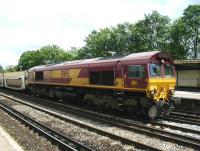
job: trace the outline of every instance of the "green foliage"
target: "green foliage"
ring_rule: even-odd
[[[187,40],[187,35],[185,35],[186,29],[183,21],[181,20],[183,19],[178,19],[180,20],[175,21],[172,26],[171,29],[170,34],[171,34],[170,38],[171,37],[170,49],[171,55],[174,57],[172,58],[179,59],[185,59],[189,56],[188,51],[189,48],[187,47],[186,38]]]
[[[104,28],[106,29],[102,29],[98,32],[96,31],[92,31],[92,33],[88,35],[89,36],[85,39],[86,45],[82,50],[83,51],[78,53],[80,53],[80,55],[86,54],[84,56],[87,58],[103,56],[107,56],[109,55],[109,51],[111,51],[113,39],[112,35],[112,31],[108,28]],[[82,53],[84,54],[81,54]]]
[[[3,72],[3,68],[0,64],[0,72]]]
[[[134,52],[135,52],[134,47],[134,41],[135,35],[133,31],[134,27],[134,25],[133,24],[125,23],[123,24],[118,24],[117,27],[112,27],[113,35],[114,39],[112,43],[114,47],[113,52],[116,52],[116,55],[123,55],[128,54]]]
[[[93,57],[106,56],[111,56],[113,52],[117,55],[122,55],[130,53],[143,51],[162,50],[167,50],[165,49],[169,47],[169,38],[170,20],[167,16],[163,16],[158,13],[159,12],[154,11],[150,14],[146,15],[144,20],[139,21],[135,24],[126,23],[122,24],[119,24],[115,27],[101,29],[100,31],[94,31],[90,34],[88,36],[85,41],[86,43],[85,47],[83,48],[83,52],[87,58]]]
[[[199,34],[200,30],[200,5],[190,5],[184,11],[183,16],[178,19],[171,24],[169,16],[163,16],[156,11],[154,11],[150,14],[145,15],[144,19],[139,21],[134,24],[128,23],[118,24],[117,26],[93,31],[86,37],[85,42],[85,46],[78,48],[74,47],[67,51],[63,50],[63,49],[56,45],[51,45],[45,46],[37,50],[24,52],[21,56],[17,67],[18,71],[21,67],[24,71],[34,66],[48,64],[57,63],[62,62],[68,60],[73,60],[90,58],[99,57],[104,57],[116,55],[123,55],[138,52],[160,50],[169,51],[174,59],[197,58],[200,51],[200,38]]]
[[[86,55],[85,50],[84,48],[79,48],[73,47],[68,51],[71,56],[72,60],[79,60],[88,58],[90,57]]]
[[[123,23],[125,24],[118,24],[117,27],[114,27],[102,29],[99,31],[94,31],[85,39],[86,44],[83,48],[81,53],[82,53],[86,54],[87,58],[96,57],[103,57],[115,55],[121,55],[126,54],[132,52],[132,43],[133,35],[132,31],[133,25],[128,23]]]
[[[85,58],[97,57],[110,56],[115,53],[115,55],[122,55],[130,53],[146,51],[150,51],[159,50],[169,51],[174,59],[197,58],[200,50],[200,38],[199,34],[200,26],[200,5],[190,5],[184,12],[183,16],[178,19],[171,24],[168,16],[164,16],[160,15],[157,11],[154,11],[150,14],[145,15],[144,19],[139,21],[134,24],[126,23],[117,25],[116,27],[106,28],[91,32],[85,40],[86,44],[78,53]]]
[[[40,65],[51,64],[62,62],[67,60],[71,60],[72,59],[72,55],[69,53],[65,51],[61,48],[59,46],[53,45],[52,46],[48,45],[43,47],[38,50],[34,51],[27,51],[22,54],[19,61],[18,65],[18,69],[21,68],[24,70],[27,70],[31,68],[32,67]]]
[[[34,66],[40,65],[41,63],[41,61],[39,57],[39,51],[35,51],[33,50],[31,51],[27,51],[23,53],[20,57],[20,59],[18,65],[18,69],[20,69],[20,68],[24,70],[28,70],[30,68]]]
[[[184,12],[183,17],[182,17],[185,27],[186,32],[185,33],[187,36],[187,44],[189,48],[189,52],[190,50],[191,52],[190,54],[192,58],[197,58],[197,56],[200,50],[199,51],[199,46],[200,40],[199,42],[200,36],[200,5],[190,5]]]
[[[200,44],[199,46],[200,40],[200,5],[189,5],[187,9],[186,8],[182,17],[180,17],[177,21],[176,20],[172,26],[171,31],[171,41],[172,39],[171,45],[172,53],[176,56],[174,57],[178,59],[183,58],[197,58],[200,51]]]
[[[71,55],[63,50],[63,49],[58,46],[54,45],[50,46],[50,45],[46,46],[45,46],[41,48],[40,48],[38,55],[38,56],[40,60],[40,64],[52,64],[62,62],[67,60],[71,60]]]
[[[135,44],[135,49],[137,49],[140,51],[147,51],[160,50],[164,50],[168,49],[169,42],[168,38],[169,40],[170,21],[169,17],[160,15],[158,12],[154,11],[153,10],[152,14],[145,15],[145,19],[140,21],[137,23],[136,23],[134,32],[136,37],[134,38],[136,39]]]
[[[13,72],[17,71],[17,66],[11,65],[7,66],[6,65],[4,72]]]

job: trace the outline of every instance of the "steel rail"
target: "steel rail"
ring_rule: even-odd
[[[170,113],[170,115],[182,117],[192,119],[194,121],[199,121],[200,123],[200,116],[192,114],[185,113],[179,112],[177,112],[174,111]]]
[[[55,103],[49,104],[48,100],[48,106],[50,106],[59,110],[65,111],[66,112],[70,112],[74,114],[77,114],[81,116],[84,116],[91,119],[101,122],[110,124],[130,131],[134,131],[140,133],[141,133],[155,137],[160,139],[161,138],[168,141],[173,142],[175,142],[181,145],[183,145],[195,148],[200,148],[200,140],[197,139],[189,136],[186,136],[177,134],[163,130],[142,125],[137,123],[131,122],[132,123],[123,121],[115,120],[112,118],[110,118],[100,115],[97,113],[91,112],[93,113],[87,112],[86,111],[86,110],[81,109],[65,105],[64,106],[58,103]],[[44,103],[45,100],[36,98],[33,99],[41,100],[38,102],[42,103],[40,102]],[[46,103],[43,105],[47,105]]]
[[[200,126],[200,122],[193,120],[188,119],[190,118],[185,118],[177,116],[167,116],[165,117],[159,119],[161,119],[175,122],[183,124],[183,123],[186,124],[195,125]]]
[[[4,96],[5,97],[14,101],[16,101],[23,104],[31,107],[51,115],[67,122],[69,122],[73,124],[89,130],[108,137],[121,142],[128,145],[134,145],[136,148],[153,151],[161,151],[160,149],[143,144],[129,139],[104,131],[100,129],[95,128],[91,126],[87,125],[77,121],[70,119],[64,117],[51,112],[37,107],[26,103],[25,102],[21,102],[21,101],[15,98],[7,96],[4,94],[0,93],[0,95]],[[55,104],[50,107],[56,107]],[[45,105],[47,105],[46,103]]]
[[[100,114],[93,114],[95,113],[88,114],[88,111],[86,114],[79,111],[81,111],[85,112],[85,110],[79,109],[76,111],[70,109],[66,109],[66,105],[65,108],[63,110],[67,112],[71,112],[71,113],[86,117],[97,121],[105,123],[121,128],[131,131],[132,131],[144,134],[155,137],[161,139],[161,138],[165,140],[169,141],[173,143],[176,142],[177,144],[184,145],[190,147],[194,147],[192,148],[199,149],[200,147],[200,141],[199,139],[188,136],[177,134],[163,130],[151,127],[145,126],[144,125],[133,122],[126,122],[122,120],[116,120],[113,118],[111,118],[99,115]]]
[[[179,109],[173,109],[172,114],[174,112],[185,113],[191,115],[200,116],[200,113],[189,111],[187,111]]]
[[[29,117],[24,114],[23,114],[1,102],[0,103],[0,108],[1,108],[12,116],[16,118],[32,129],[37,132],[37,133],[42,135],[49,139],[52,142],[58,145],[61,149],[62,150],[79,151],[92,151],[95,149],[92,149],[71,139],[68,137],[61,134],[39,122],[35,121],[35,120]]]
[[[174,130],[178,130],[186,133],[191,133],[200,135],[200,131],[192,129],[182,127],[168,124],[162,123],[158,121],[151,121],[150,124],[154,126],[166,127]]]

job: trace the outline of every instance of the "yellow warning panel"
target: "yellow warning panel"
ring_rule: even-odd
[[[131,82],[131,86],[136,87],[138,84],[136,80],[132,80]]]

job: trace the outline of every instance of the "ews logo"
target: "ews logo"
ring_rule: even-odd
[[[69,73],[69,71],[67,70],[62,70],[61,73],[61,77],[64,78],[70,78]]]

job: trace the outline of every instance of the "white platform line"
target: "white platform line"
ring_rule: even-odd
[[[0,125],[0,135],[2,135],[8,142],[12,147],[14,151],[24,151],[21,146],[17,145],[19,144],[6,132]]]

